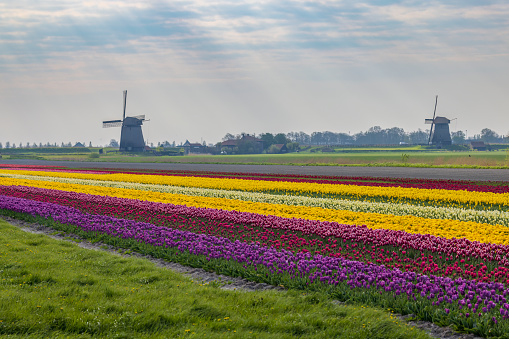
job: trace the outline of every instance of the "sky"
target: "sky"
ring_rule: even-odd
[[[432,118],[436,94],[438,98],[437,115],[452,119],[450,131],[463,130],[469,138],[487,127],[506,136],[509,132],[509,2],[504,0],[397,1],[383,0],[250,1],[246,0],[106,1],[88,0],[0,0],[0,143],[81,142],[103,145],[120,138],[120,128],[102,128],[102,120],[122,119],[123,91],[128,90],[126,115],[147,115],[142,132],[149,143],[163,141],[217,143],[227,134],[331,131],[354,134],[374,126],[403,128],[407,132],[428,128],[423,119]]]

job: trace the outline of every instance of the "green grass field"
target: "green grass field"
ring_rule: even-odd
[[[31,150],[24,154],[4,154],[3,159],[18,158],[26,158],[52,160],[104,162],[171,163],[210,163],[233,164],[277,164],[307,166],[319,165],[340,166],[394,166],[427,167],[502,168],[509,168],[509,150],[481,151],[460,151],[426,150],[419,146],[405,147],[347,148],[338,148],[332,153],[321,153],[317,146],[300,153],[278,154],[223,155],[156,156],[151,154],[128,154],[110,153],[99,155],[96,149],[92,149],[92,152],[67,154],[45,153],[39,153]]]
[[[424,167],[471,167],[475,168],[484,167],[509,167],[509,154],[505,151],[479,152],[474,151],[470,152],[411,152],[372,152],[366,151],[354,153],[298,153],[282,154],[220,155],[159,156],[141,155],[102,155],[96,159],[90,159],[88,155],[44,155],[43,157],[48,160],[88,161],[111,162],[141,162],[168,163],[202,163],[247,164],[271,164],[302,165],[377,166],[401,166]]]
[[[0,219],[0,335],[12,338],[100,338],[108,337],[116,338],[291,338],[430,338],[427,334],[406,324],[388,311],[356,305],[336,305],[323,294],[306,294],[299,291],[265,291],[261,292],[227,291],[220,289],[218,284],[204,284],[155,265],[146,259],[124,257],[101,251],[80,248],[75,243],[52,239],[46,235],[27,233]]]

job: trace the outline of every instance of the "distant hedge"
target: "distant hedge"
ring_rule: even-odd
[[[85,147],[50,147],[46,148],[41,148],[0,148],[0,154],[52,154],[50,153],[59,154],[68,154],[85,153],[89,153],[94,151],[90,149]]]

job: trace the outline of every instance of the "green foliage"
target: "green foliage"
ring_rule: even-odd
[[[274,138],[273,134],[269,133],[262,133],[259,137],[263,142],[264,149],[268,149],[270,146],[276,143],[274,139]]]
[[[68,154],[85,153],[89,153],[92,151],[88,148],[84,147],[46,147],[44,148],[6,148],[2,149],[2,154],[35,154],[39,155],[46,154]]]
[[[280,150],[276,145],[272,145],[267,149],[267,153],[270,154],[278,154]]]
[[[288,152],[294,152],[299,150],[299,143],[297,142],[288,142],[286,145],[286,146],[288,150]]]
[[[290,142],[285,135],[286,134],[280,133],[279,133],[274,136],[274,143],[277,144],[285,144],[289,142]]]
[[[411,156],[405,153],[401,155],[401,159],[402,163],[407,164],[410,157]]]

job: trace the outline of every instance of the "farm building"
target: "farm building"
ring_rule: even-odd
[[[240,139],[233,139],[227,140],[221,143],[221,149],[225,151],[230,154],[234,152],[241,153],[239,154],[246,153],[261,153],[263,150],[263,140],[255,137],[248,134],[243,134]]]
[[[192,153],[202,153],[203,149],[206,147],[199,143],[190,143],[187,139],[186,142],[183,144],[184,152],[185,155]]]
[[[487,145],[482,141],[471,141],[470,145],[471,149],[479,151],[486,151],[487,149]]]
[[[288,151],[286,144],[275,144],[270,147],[273,147],[275,149],[279,150],[278,151],[277,153],[287,153]]]

